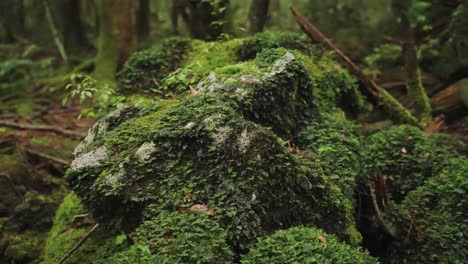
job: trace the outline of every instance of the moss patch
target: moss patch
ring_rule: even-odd
[[[268,237],[260,239],[256,246],[247,255],[243,257],[241,263],[245,264],[278,263],[304,263],[308,264],[317,263],[329,263],[340,264],[355,263],[359,264],[372,263],[378,263],[377,261],[363,252],[338,241],[333,235],[330,235],[323,231],[315,228],[296,227],[279,231]]]

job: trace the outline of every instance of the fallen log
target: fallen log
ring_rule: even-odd
[[[297,22],[305,34],[309,36],[314,41],[322,44],[334,52],[337,58],[350,72],[353,75],[360,81],[366,90],[367,94],[371,95],[373,99],[383,106],[383,108],[394,120],[415,125],[419,125],[418,120],[397,100],[384,89],[376,84],[376,83],[367,77],[353,61],[346,56],[341,50],[334,45],[332,41],[322,34],[318,28],[317,28],[298,12],[294,6],[291,6],[290,9]]]
[[[468,79],[464,79],[454,84],[449,86],[443,90],[435,94],[431,99],[431,103],[433,107],[436,112],[446,113],[451,112],[460,108],[467,107],[468,105]]]

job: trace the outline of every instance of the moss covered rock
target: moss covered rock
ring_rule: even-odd
[[[302,186],[306,185],[306,180],[297,160],[277,137],[270,131],[241,118],[230,105],[219,101],[217,97],[200,95],[181,102],[162,102],[141,111],[133,118],[127,120],[114,129],[97,138],[75,159],[67,176],[72,186],[98,219],[109,224],[119,224],[126,228],[138,226],[141,213],[149,205],[160,210],[174,211],[202,204],[214,212],[214,216],[228,232],[228,241],[243,250],[248,247],[258,235],[282,226],[287,226],[305,221],[312,197]]]
[[[378,263],[377,261],[363,252],[338,241],[336,237],[330,235],[319,229],[302,227],[294,227],[289,229],[279,231],[268,237],[260,239],[258,243],[251,250],[248,255],[243,257],[241,263],[245,264],[278,263],[304,263],[308,264],[317,263],[329,263],[340,264],[357,263],[361,264],[368,263]]]
[[[312,85],[318,89],[313,93],[323,97],[324,109],[333,108],[336,100],[345,107],[351,106],[347,110],[362,108],[363,100],[355,81],[334,59],[332,54],[323,50],[320,46],[314,45],[302,34],[290,33],[276,33],[267,32],[257,34],[249,38],[210,42],[195,40],[188,42],[184,39],[173,39],[166,41],[147,50],[135,53],[127,62],[122,71],[118,76],[120,87],[132,92],[146,92],[150,90],[163,97],[171,97],[177,94],[188,93],[190,85],[195,88],[200,81],[219,68],[225,74],[240,72],[242,67],[237,64],[254,60],[259,53],[280,48],[285,48],[298,54],[303,54],[305,67],[312,80]],[[249,74],[249,66],[243,72]],[[324,103],[329,100],[331,103]]]
[[[389,256],[385,262],[392,263],[464,263],[468,256],[468,250],[466,246],[468,235],[468,224],[466,220],[468,216],[468,204],[466,200],[466,195],[468,191],[468,159],[464,157],[451,159],[438,175],[426,181],[421,186],[410,192],[399,205],[391,204],[387,210],[388,220],[400,231],[399,238],[391,244]]]
[[[449,148],[436,144],[437,140],[430,138],[419,128],[407,125],[400,125],[377,133],[369,137],[365,149],[365,162],[367,171],[369,175],[383,174],[387,187],[387,191],[393,201],[398,202],[402,200],[410,191],[418,187],[426,180],[437,175],[450,153]]]
[[[184,56],[189,50],[191,43],[189,39],[179,38],[169,38],[161,43],[143,51],[136,52],[131,56],[117,75],[118,85],[123,92],[138,91],[136,90],[148,89],[155,86],[167,75],[178,68],[184,62]]]
[[[361,240],[361,236],[356,229],[356,220],[354,216],[356,208],[356,204],[354,190],[357,180],[364,172],[363,154],[362,151],[363,137],[360,132],[357,125],[353,122],[342,119],[332,118],[322,118],[320,121],[312,122],[300,133],[297,141],[303,158],[310,165],[311,173],[315,176],[311,177],[313,188],[317,188],[315,193],[320,193],[321,200],[316,204],[320,209],[322,216],[316,226],[336,235],[343,240],[348,242],[353,245],[358,245]]]
[[[285,138],[297,133],[304,124],[315,117],[317,110],[313,103],[312,84],[304,64],[304,58],[300,53],[290,52],[285,49],[268,49],[259,53],[255,60],[243,63],[218,68],[198,84],[197,91],[206,94],[213,94],[219,97],[228,95],[228,100],[235,102],[240,113],[244,118],[270,128],[278,135]]]

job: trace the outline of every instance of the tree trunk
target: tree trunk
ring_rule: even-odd
[[[121,68],[121,67],[135,47],[135,37],[133,23],[134,5],[132,0],[101,0],[99,23],[100,25],[100,32],[98,40],[98,52],[96,60],[95,77],[99,80],[114,80],[116,71]]]
[[[222,0],[215,2],[209,2],[201,0],[183,1],[185,0],[174,2],[172,10],[173,13],[177,12],[177,15],[172,15],[173,24],[176,22],[179,15],[182,17],[188,28],[192,36],[199,39],[210,40],[214,40],[223,32],[224,20],[226,16],[229,0]]]
[[[19,38],[24,37],[25,33],[25,25],[24,21],[25,17],[24,10],[24,5],[22,0],[0,0],[0,25],[4,28],[5,34],[4,36],[0,36],[7,42],[13,42]]]
[[[76,54],[83,50],[83,48],[89,48],[90,45],[85,36],[85,32],[82,25],[81,18],[80,0],[54,0],[54,19],[60,32],[61,37],[66,50],[70,54]]]
[[[136,22],[137,26],[137,32],[139,39],[144,39],[149,36],[150,30],[150,17],[151,13],[150,4],[149,0],[139,0],[139,4],[138,6]]]
[[[394,4],[394,9],[401,21],[401,34],[403,38],[402,53],[405,63],[405,69],[408,83],[407,84],[408,95],[414,102],[415,117],[424,125],[430,124],[432,120],[432,111],[430,102],[422,82],[420,68],[419,69],[418,53],[413,28],[412,30],[411,22],[406,10],[403,10],[404,5],[397,3]],[[397,2],[401,0],[396,0]]]
[[[258,32],[262,32],[266,22],[268,14],[269,4],[270,0],[253,0],[250,7],[248,18],[248,33],[253,34]]]

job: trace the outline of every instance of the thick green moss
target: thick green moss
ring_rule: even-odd
[[[308,127],[301,132],[298,139],[298,144],[301,150],[303,158],[312,164],[311,181],[313,185],[323,185],[316,191],[321,194],[321,198],[317,205],[320,209],[322,215],[319,220],[315,225],[337,236],[353,245],[358,245],[362,237],[356,229],[354,214],[356,205],[354,195],[354,190],[357,178],[364,173],[364,165],[362,161],[362,147],[363,141],[356,124],[352,122],[335,118],[323,118],[319,121],[310,123]]]
[[[350,110],[358,110],[362,109],[364,102],[355,80],[333,59],[333,55],[322,50],[319,46],[313,45],[303,34],[289,33],[274,33],[268,32],[259,34],[243,39],[233,39],[224,41],[206,42],[195,40],[189,43],[185,40],[169,41],[144,51],[138,52],[128,61],[124,69],[119,75],[120,83],[128,88],[135,90],[154,87],[153,91],[157,92],[166,97],[170,97],[175,94],[187,93],[190,86],[196,87],[199,82],[213,72],[219,77],[228,77],[242,72],[248,75],[252,74],[252,63],[242,63],[254,60],[260,52],[267,55],[267,51],[282,48],[293,50],[296,57],[300,57],[308,73],[311,77],[314,88],[314,94],[320,95],[321,100],[316,100],[316,104],[320,103],[325,105],[322,109],[329,111],[334,111],[335,103]],[[175,60],[170,56],[175,56],[176,67],[169,63]]]
[[[67,195],[58,209],[55,216],[54,223],[49,233],[45,246],[43,256],[43,263],[48,264],[57,263],[77,242],[85,236],[91,227],[92,222],[89,217],[83,216],[88,213],[82,205],[78,197],[72,192]],[[112,236],[115,232],[99,230],[87,239],[85,243],[81,245],[77,251],[67,259],[67,263],[91,263],[94,258],[94,254],[99,247],[103,245],[107,238]]]
[[[306,122],[314,118],[316,110],[313,103],[312,84],[304,65],[304,58],[300,53],[288,51],[284,49],[267,49],[260,52],[254,61],[241,64],[219,68],[198,84],[197,89],[200,93],[213,94],[219,97],[227,95],[229,100],[235,102],[238,110],[244,118],[270,128],[277,134],[283,138],[289,138],[300,130]]]
[[[194,213],[189,212],[185,213],[172,213],[160,212],[156,209],[157,216],[143,222],[138,228],[135,233],[131,235],[135,244],[127,249],[114,255],[105,261],[107,263],[134,263],[143,256],[143,263],[232,263],[233,259],[233,255],[226,242],[227,234],[218,224],[202,212]]]
[[[241,61],[245,61],[253,59],[256,57],[257,53],[259,53],[265,49],[269,49],[284,48],[291,50],[296,50],[308,55],[314,54],[319,55],[325,51],[319,46],[313,45],[306,35],[302,34],[295,33],[289,32],[263,32],[246,39],[236,50],[236,55]]]
[[[352,263],[360,264],[369,263],[378,263],[377,261],[363,252],[338,241],[333,235],[330,235],[321,230],[313,228],[297,227],[279,231],[268,237],[261,239],[254,248],[250,250],[249,254],[243,257],[241,263],[245,264],[278,263],[306,263],[304,264],[323,263],[345,264]]]
[[[466,198],[468,190],[468,159],[464,157],[451,159],[437,176],[430,179],[407,195],[400,205],[391,204],[387,210],[388,220],[400,230],[399,239],[394,241],[390,248],[390,252],[387,263],[399,263],[403,262],[414,263],[464,263],[468,256],[468,250],[466,246],[466,240],[468,236],[468,225],[467,220],[468,204]]]
[[[117,74],[118,86],[123,92],[143,90],[158,86],[162,79],[167,75],[178,68],[184,61],[184,56],[190,48],[190,40],[182,38],[171,38],[164,41],[160,44],[154,46],[149,49],[137,52],[132,55],[124,65],[122,70]]]
[[[436,175],[447,158],[450,152],[448,148],[436,145],[435,141],[425,135],[419,128],[407,125],[400,125],[377,133],[368,138],[365,148],[365,162],[369,175],[373,175],[381,173],[384,176],[387,187],[387,191],[395,202],[399,202],[407,195],[409,191],[413,190],[419,186],[426,180]]]
[[[96,217],[105,223],[112,224],[119,223],[126,228],[138,225],[140,212],[149,205],[160,210],[174,211],[183,208],[189,208],[195,204],[204,204],[215,212],[215,218],[220,221],[220,225],[227,230],[230,243],[241,250],[245,250],[259,234],[264,234],[279,227],[304,222],[308,216],[312,196],[300,186],[308,185],[298,162],[284,145],[272,132],[240,118],[228,103],[220,103],[216,97],[205,95],[193,97],[165,108],[159,104],[143,111],[134,118],[126,121],[112,131],[95,140],[99,145],[89,146],[88,152],[77,157],[73,163],[67,177],[75,191],[80,195]]]

